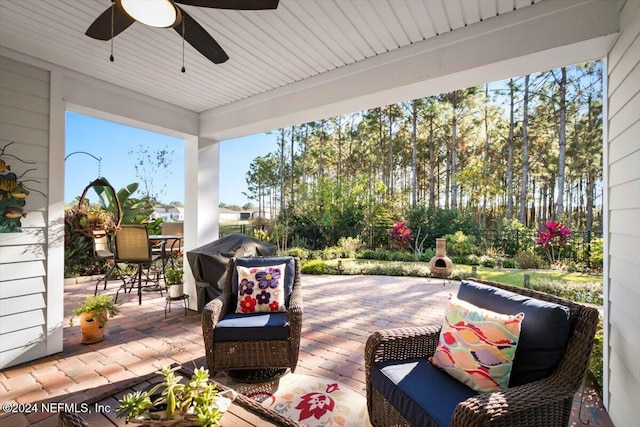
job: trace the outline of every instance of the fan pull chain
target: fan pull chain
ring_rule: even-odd
[[[110,41],[111,41],[110,45],[111,49],[110,56],[110,61],[114,63],[113,47],[114,41],[114,21],[115,9],[113,9],[117,6],[113,3],[111,9],[111,37]]]
[[[185,26],[184,17],[182,20],[182,34],[183,38],[182,47],[182,70],[181,68],[182,73],[185,73],[186,72],[185,63]]]

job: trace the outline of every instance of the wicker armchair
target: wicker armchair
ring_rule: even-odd
[[[297,365],[299,352],[303,310],[300,275],[300,262],[298,258],[288,257],[258,257],[231,259],[228,263],[223,293],[217,298],[207,303],[202,312],[202,328],[205,347],[206,364],[212,376],[219,371],[247,370],[275,368],[289,368],[294,372]],[[242,326],[233,329],[231,339],[228,332],[224,338],[220,328],[220,321],[238,317],[235,313],[237,301],[237,277],[234,273],[236,263],[247,266],[256,259],[262,267],[286,263],[285,282],[288,274],[292,284],[290,295],[286,295],[286,312],[274,314],[282,314],[284,332],[277,339],[266,337],[248,339]],[[273,314],[260,314],[265,322],[265,326],[269,327],[274,319]],[[265,327],[265,336],[270,334]],[[239,316],[255,316],[251,314]]]
[[[522,385],[510,387],[503,391],[474,395],[456,404],[449,425],[462,427],[477,426],[568,426],[573,398],[585,375],[599,316],[597,310],[566,300],[528,289],[473,279],[474,281],[540,300],[562,305],[569,309],[568,332],[568,342],[557,366],[550,376]],[[365,352],[366,386],[368,411],[372,425],[379,427],[412,425],[395,406],[391,403],[371,383],[372,366],[392,360],[402,360],[428,357],[433,355],[438,343],[441,326],[437,326],[391,329],[378,331],[368,337]],[[430,384],[424,384],[425,390]],[[444,393],[441,388],[437,393]]]

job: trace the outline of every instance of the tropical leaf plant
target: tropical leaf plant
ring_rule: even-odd
[[[138,189],[139,183],[131,183],[118,191],[115,196],[111,191],[106,191],[106,187],[93,187],[99,197],[102,208],[117,215],[117,205],[115,199],[117,195],[122,211],[122,224],[140,224],[145,222],[153,209],[151,204],[148,200],[132,198],[132,196]]]

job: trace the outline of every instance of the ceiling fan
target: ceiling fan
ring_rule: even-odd
[[[106,10],[90,25],[85,34],[90,37],[100,40],[111,40],[130,26],[133,22],[137,21],[149,26],[159,28],[172,28],[197,50],[212,62],[218,64],[227,61],[229,57],[222,48],[200,24],[180,7],[177,4],[211,8],[242,10],[255,10],[274,9],[278,7],[279,0],[112,0],[112,5]]]

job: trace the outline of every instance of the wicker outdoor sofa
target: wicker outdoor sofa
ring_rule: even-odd
[[[374,427],[409,426],[457,426],[461,427],[480,426],[568,426],[573,398],[585,375],[599,316],[597,309],[531,290],[497,283],[475,280],[461,283],[458,299],[495,312],[513,315],[524,308],[526,312],[522,321],[522,330],[508,387],[502,391],[478,393],[431,364],[428,358],[433,356],[439,341],[442,325],[382,330],[371,334],[366,342],[365,357],[367,402],[370,420]],[[554,325],[562,322],[556,317],[552,326],[541,324],[537,326],[538,339],[555,341],[556,349],[562,349],[554,362],[553,350],[533,348],[524,342],[525,322],[534,323],[540,306],[546,309],[550,306],[555,309],[554,316],[561,312],[554,304],[560,305],[566,314],[566,325]],[[526,371],[529,367],[546,361],[553,365]],[[566,340],[562,342],[563,328],[566,332]]]

